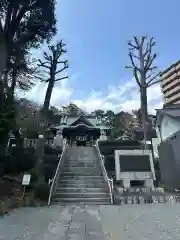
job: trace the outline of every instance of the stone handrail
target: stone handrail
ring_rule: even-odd
[[[66,152],[68,146],[67,142],[66,142],[63,147],[63,150],[61,155],[60,156],[58,165],[53,179],[52,182],[50,189],[48,201],[48,205],[50,205],[53,192],[55,187],[56,187],[56,183],[57,179],[59,179],[61,164],[64,156]]]
[[[97,139],[95,146],[95,147],[97,151],[98,156],[100,160],[100,164],[103,174],[103,175],[105,179],[108,184],[110,199],[112,205],[113,203],[113,198],[112,189],[109,178],[108,177],[107,172],[105,168],[103,159],[103,155],[101,155],[99,147],[98,141]]]

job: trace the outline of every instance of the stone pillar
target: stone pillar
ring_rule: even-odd
[[[145,182],[145,187],[148,188],[154,189],[154,184],[153,179],[146,179]]]
[[[56,135],[54,139],[54,146],[58,148],[61,148],[63,145],[63,139],[62,132],[63,131],[59,130]]]
[[[36,162],[41,163],[43,162],[44,150],[45,141],[44,136],[43,134],[39,134],[37,143],[36,148],[36,155],[38,159],[39,160]]]
[[[125,187],[126,189],[130,188],[130,180],[129,179],[124,179],[123,182],[124,189]]]
[[[107,137],[105,132],[102,128],[102,130],[100,130],[100,140],[107,140]]]

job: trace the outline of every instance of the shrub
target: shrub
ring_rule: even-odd
[[[34,139],[38,138],[39,133],[38,132],[33,130],[29,128],[28,128],[24,135],[25,135],[25,137],[30,139]]]
[[[56,167],[48,164],[45,164],[44,167],[43,171],[44,169],[44,173],[45,181],[48,182],[48,180],[53,178],[56,170]]]
[[[31,173],[31,178],[30,181],[32,185],[34,183],[37,182],[38,178],[38,173],[36,168],[34,168],[30,170],[29,173],[30,175]]]
[[[5,159],[4,164],[4,173],[7,174],[12,174],[17,172],[16,160],[17,159],[10,155],[6,156],[5,155],[4,161]]]
[[[58,157],[56,156],[58,155],[53,155],[47,156],[48,155],[44,156],[44,164],[56,165],[56,167],[59,161]]]
[[[1,178],[4,174],[4,162],[0,162],[0,176]]]
[[[18,153],[16,157],[16,163],[17,171],[18,171],[22,172],[27,171],[34,167],[36,163],[36,158],[34,154],[33,155],[31,151],[28,151],[26,150],[22,153]]]
[[[36,200],[37,199],[43,201],[47,201],[49,196],[49,185],[46,183],[42,183],[38,184],[35,188],[35,192],[34,192]]]
[[[58,148],[59,149],[53,148],[50,146],[46,144],[44,147],[44,153],[47,154],[59,154],[63,151],[62,150]]]
[[[7,174],[11,173],[14,174],[18,174],[22,172],[28,171],[34,167],[36,163],[35,151],[34,148],[30,147],[31,148],[24,148],[14,147],[16,148],[12,148],[10,153],[9,154],[9,155],[4,156],[3,160],[4,166],[4,172]]]

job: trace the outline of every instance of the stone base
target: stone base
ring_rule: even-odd
[[[145,187],[148,188],[154,189],[154,184],[153,179],[146,179],[145,182]]]
[[[128,179],[124,179],[123,182],[123,187],[127,189],[130,188],[130,180]]]

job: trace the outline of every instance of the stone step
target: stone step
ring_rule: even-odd
[[[96,169],[101,170],[100,166],[94,165],[84,165],[77,164],[73,165],[65,165],[64,164],[63,169],[74,169],[72,170],[76,169],[80,170],[83,169],[81,170],[88,169]]]
[[[92,182],[105,181],[103,176],[81,176],[83,175],[79,176],[63,176],[61,173],[59,181],[63,181],[61,180],[67,181],[72,180],[70,181],[74,180],[72,181],[77,181]]]
[[[70,177],[68,176],[69,177],[65,176],[62,177],[62,174],[60,178],[58,181],[60,183],[77,183],[75,182],[80,183],[89,183],[89,182],[94,184],[97,183],[102,182],[106,182],[102,176],[101,178],[101,176],[97,178],[96,176],[94,179],[94,176],[90,176],[92,177],[90,180],[89,176],[76,176],[72,178],[68,178]]]
[[[102,176],[101,173],[97,172],[89,172],[83,171],[85,172],[65,172],[61,173],[61,177],[68,177],[66,176],[71,177],[75,177],[78,176],[76,177],[80,176],[82,177],[86,176],[84,177],[89,176],[98,176],[96,175]]]
[[[98,206],[105,205],[111,205],[110,202],[111,201],[105,200],[107,201],[95,202],[97,201],[91,202],[92,201],[84,202],[79,202],[79,200],[75,202],[67,201],[68,200],[64,201],[53,201],[53,199],[51,203],[52,205],[55,204],[53,205],[60,204],[62,206],[68,206],[68,205],[72,206],[72,204],[81,205],[79,206],[84,205],[88,205],[95,206],[100,205]]]
[[[78,164],[73,164],[75,165],[64,165],[63,167],[63,171],[69,170],[67,171],[71,170],[69,171],[75,171],[73,170],[77,171],[75,170],[81,171],[82,170],[83,171],[87,169],[88,170],[97,170],[101,172],[101,168],[100,167],[95,165],[93,166],[94,165],[88,166],[87,165],[83,166],[81,165],[80,167]]]
[[[98,163],[99,165],[98,160],[92,159],[90,160],[82,160],[84,161],[76,160],[66,160],[65,159],[64,164],[93,164],[98,165]]]
[[[93,169],[91,170],[96,169],[100,171],[101,171],[101,170],[100,166],[94,165],[84,165],[84,166],[77,164],[73,164],[75,165],[64,165],[63,168],[64,172],[66,170],[71,170],[71,171],[75,169],[76,171],[76,169],[81,170],[82,168],[82,170],[86,169],[90,169],[88,170]]]
[[[74,187],[64,187],[58,186],[58,188],[56,188],[56,194],[59,193],[83,193],[81,192],[86,193],[108,193],[108,188],[106,187],[102,188],[102,187],[100,188],[84,187],[85,188],[81,187],[80,189],[79,185],[76,189],[76,187],[72,188]]]
[[[77,188],[75,187],[82,188],[106,188],[107,186],[107,185],[104,181],[102,182],[95,183],[89,182],[90,183],[71,182],[62,182],[58,184],[58,187],[63,188]]]
[[[55,195],[55,197],[60,198],[104,198],[106,197],[107,199],[108,195],[108,192],[99,192],[101,193],[97,192],[78,192],[80,193],[76,192],[56,192]]]
[[[66,198],[53,197],[53,200],[51,201],[55,202],[72,203],[77,203],[75,202],[81,203],[85,202],[86,203],[91,203],[104,204],[102,203],[106,204],[110,204],[110,201],[108,197],[101,198],[95,197],[88,198],[84,197],[78,198],[80,197],[71,197],[73,198],[65,197]]]

